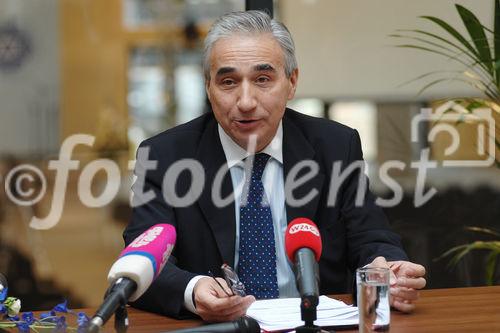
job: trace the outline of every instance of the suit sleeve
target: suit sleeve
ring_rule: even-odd
[[[346,179],[345,187],[341,209],[342,219],[344,220],[347,233],[348,261],[351,270],[353,271],[357,268],[372,262],[378,256],[382,256],[389,260],[408,260],[407,256],[402,247],[399,236],[391,230],[387,219],[382,209],[376,205],[374,195],[370,192],[368,178],[360,167],[356,167]],[[347,167],[353,163],[364,165],[360,140],[358,132],[354,131],[351,137]]]
[[[136,165],[134,173],[137,178],[132,187],[133,198],[132,203],[133,207],[132,218],[123,235],[126,246],[148,228],[159,223],[167,223],[176,227],[175,210],[165,202],[162,192],[162,183],[166,168],[160,164],[152,146],[144,143],[139,147]],[[131,305],[137,308],[182,319],[193,315],[183,307],[185,289],[190,280],[197,275],[176,267],[175,248],[163,270],[145,293]],[[151,163],[156,163],[155,169]]]

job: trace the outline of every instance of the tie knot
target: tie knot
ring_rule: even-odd
[[[264,170],[267,163],[270,158],[270,155],[263,153],[259,153],[255,155],[254,156],[253,167],[252,176],[258,178],[256,179],[261,179]]]
[[[259,153],[255,155],[254,156],[254,164],[261,164],[265,166],[267,162],[270,158],[270,155],[269,155],[265,153]]]

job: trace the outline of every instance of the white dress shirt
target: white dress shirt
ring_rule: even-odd
[[[277,260],[277,279],[280,298],[291,297],[300,297],[296,285],[294,274],[285,252],[284,238],[287,226],[284,185],[282,143],[283,134],[282,123],[280,122],[276,133],[270,144],[263,149],[260,153],[265,153],[271,156],[264,170],[262,178],[264,190],[270,205],[274,228],[276,254]],[[245,170],[243,160],[251,154],[234,142],[225,132],[219,124],[218,127],[218,132],[230,172],[234,191],[235,203],[235,220],[236,224],[235,247],[235,271],[237,271],[239,256],[240,202],[245,178]],[[195,284],[204,276],[197,276],[190,281],[187,286],[184,295],[184,305],[189,311],[197,313],[192,300],[192,295]]]

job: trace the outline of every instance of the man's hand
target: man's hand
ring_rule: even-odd
[[[196,284],[193,290],[196,308],[198,314],[203,320],[211,322],[219,322],[236,320],[244,315],[249,307],[256,299],[252,296],[243,297],[239,296],[230,296],[232,293],[225,280],[218,278],[217,279],[226,291],[221,288],[214,279],[210,277],[206,277],[199,280]]]
[[[421,265],[406,261],[386,261],[384,257],[376,257],[369,266],[374,267],[385,267],[390,268],[391,272],[390,281],[390,303],[392,307],[403,312],[412,312],[415,308],[415,302],[419,296],[418,290],[424,288],[426,284],[425,276],[425,268]]]

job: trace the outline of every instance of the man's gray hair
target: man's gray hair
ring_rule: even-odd
[[[283,24],[273,19],[266,13],[262,11],[250,10],[251,11],[235,12],[229,13],[217,19],[209,30],[204,42],[204,47],[203,68],[206,81],[210,80],[210,56],[213,46],[219,39],[229,37],[238,34],[254,34],[271,33],[280,45],[283,51],[285,63],[285,73],[288,78],[297,67],[297,63],[295,55],[295,48],[293,40],[289,31]]]

